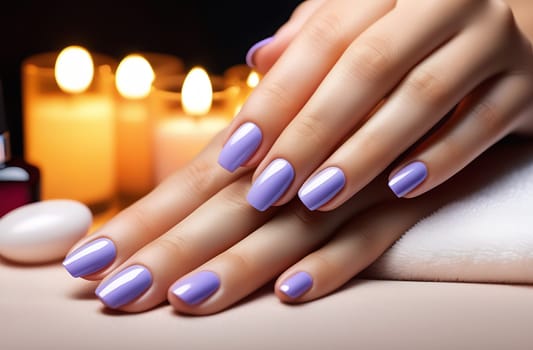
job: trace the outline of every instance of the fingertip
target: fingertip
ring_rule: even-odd
[[[257,43],[249,50],[246,56],[248,65],[259,73],[265,75],[280,57],[288,46],[296,34],[290,26],[285,25],[278,30],[275,35]]]
[[[256,55],[260,49],[268,45],[272,42],[273,42],[274,38],[275,37],[271,36],[257,42],[250,47],[246,54],[245,59],[247,65],[252,68],[256,68]]]
[[[103,271],[108,268],[116,258],[117,254],[116,244],[110,239],[105,237],[101,237],[92,240],[86,243],[74,250],[66,256],[62,264],[68,273],[73,277],[81,277],[88,280],[100,279]]]
[[[409,198],[409,194],[424,182],[428,176],[428,168],[423,162],[417,161],[413,161],[402,167],[389,178],[388,186],[398,198]]]
[[[313,288],[313,278],[311,274],[305,271],[298,271],[285,278],[283,278],[280,282],[276,284],[276,288],[275,292],[279,299],[284,302],[289,303],[295,303],[302,302],[302,297]]]
[[[346,177],[342,169],[338,167],[332,166],[322,170],[307,180],[301,187],[298,192],[298,196],[303,204],[311,211],[317,210],[330,201],[345,187],[346,181]]]

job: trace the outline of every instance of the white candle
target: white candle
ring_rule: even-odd
[[[205,71],[195,68],[188,75],[183,83],[182,94],[163,92],[168,98],[181,99],[172,103],[166,103],[172,107],[163,110],[154,128],[154,162],[155,180],[159,183],[170,174],[184,166],[196,156],[210,141],[213,137],[229,123],[229,118],[227,112],[211,110],[213,94],[211,83]],[[182,108],[176,102],[181,102]]]
[[[108,203],[112,200],[115,186],[114,141],[114,104],[112,92],[112,71],[108,62],[96,64],[96,68],[83,66],[88,60],[77,58],[61,67],[58,58],[55,74],[58,81],[54,80],[54,61],[58,54],[43,54],[27,59],[23,65],[25,157],[40,168],[42,175],[42,199],[65,198],[77,200],[87,204],[96,206]],[[94,72],[94,79],[85,72],[89,69]],[[61,81],[61,76],[70,78]],[[75,79],[79,72],[79,79]]]
[[[151,121],[148,104],[148,98],[155,75],[152,66],[144,57],[135,54],[126,56],[120,63],[116,71],[115,82],[118,94],[117,101],[116,142],[117,186],[117,192],[121,201],[130,202],[149,192],[153,185],[151,161],[151,130]]]
[[[166,177],[184,166],[196,156],[210,141],[215,135],[227,125],[227,119],[211,115],[210,117],[202,117],[196,120],[185,115],[174,115],[159,122],[155,129],[154,148],[155,177],[157,182],[161,182]]]

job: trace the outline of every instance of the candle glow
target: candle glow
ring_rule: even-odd
[[[259,84],[260,80],[259,74],[257,72],[253,71],[251,71],[248,76],[246,82],[246,83],[248,87],[253,89],[254,88]]]
[[[58,85],[62,91],[72,93],[79,93],[84,92],[88,88],[92,81],[94,76],[94,64],[91,56],[87,50],[79,46],[69,46],[61,51],[56,60],[54,72],[55,78]]]
[[[132,99],[139,99],[147,97],[149,93],[155,77],[154,71],[148,61],[140,55],[134,54],[125,57],[120,63],[117,69],[115,82],[118,92],[124,97]]]
[[[195,67],[186,75],[182,88],[182,99],[181,101],[183,109],[186,114],[196,116],[207,114],[211,108],[213,97],[213,91],[211,82],[207,73],[203,68]]]

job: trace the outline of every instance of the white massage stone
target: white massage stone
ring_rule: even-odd
[[[92,222],[92,215],[89,209],[82,203],[71,200],[47,200],[26,205],[18,208],[3,216],[0,220],[0,256],[13,261],[30,264],[50,262],[64,258],[69,249],[88,232]]]

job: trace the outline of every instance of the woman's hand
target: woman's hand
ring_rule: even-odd
[[[469,169],[429,194],[407,201],[399,200],[383,187],[384,176],[379,177],[338,209],[328,212],[311,212],[296,200],[283,207],[260,212],[249,206],[243,195],[250,186],[250,173],[232,174],[206,168],[196,177],[191,177],[197,164],[212,164],[221,141],[220,136],[185,169],[178,172],[148,195],[114,218],[99,231],[80,242],[63,263],[71,274],[93,280],[102,280],[96,292],[104,304],[111,308],[129,312],[141,312],[157,306],[167,299],[178,312],[200,315],[215,313],[232,305],[276,277],[275,292],[282,301],[290,303],[306,302],[326,295],[338,289],[373,262],[410,227],[449,200],[457,200],[464,192],[483,185],[497,175],[499,171],[492,171],[491,152],[485,154],[483,162],[472,165]],[[512,147],[505,150],[511,155],[516,153]]]
[[[192,313],[210,313],[223,309],[255,290],[325,242],[348,218],[384,200],[393,198],[377,182],[369,186],[343,208],[327,214],[309,212],[298,203],[279,209],[259,213],[244,200],[244,194],[249,188],[251,173],[242,171],[231,174],[216,166],[216,158],[222,139],[220,134],[192,163],[166,180],[151,193],[120,213],[95,233],[78,243],[64,261],[64,266],[73,276],[102,281],[96,293],[108,307],[130,312],[144,311],[162,303],[167,297],[180,310]],[[171,287],[174,281],[204,265],[202,269],[216,273],[204,275],[212,288],[222,286],[208,303],[196,306],[205,286],[187,288]],[[376,245],[379,249],[368,249],[367,254],[368,263],[377,257],[391,243],[390,239],[380,239]],[[314,294],[333,287],[329,284],[323,284]]]
[[[389,185],[398,197],[415,197],[437,186],[458,172],[488,148],[509,133],[533,131],[533,56],[530,43],[517,28],[511,9],[501,0],[462,0],[442,1],[394,0],[311,0],[303,3],[290,20],[274,37],[253,48],[247,58],[262,72],[269,70],[231,125],[226,143],[219,156],[219,163],[230,172],[242,165],[256,168],[252,186],[247,196],[249,202],[259,210],[287,203],[298,193],[302,202],[311,210],[329,211],[344,203],[393,163]]]

